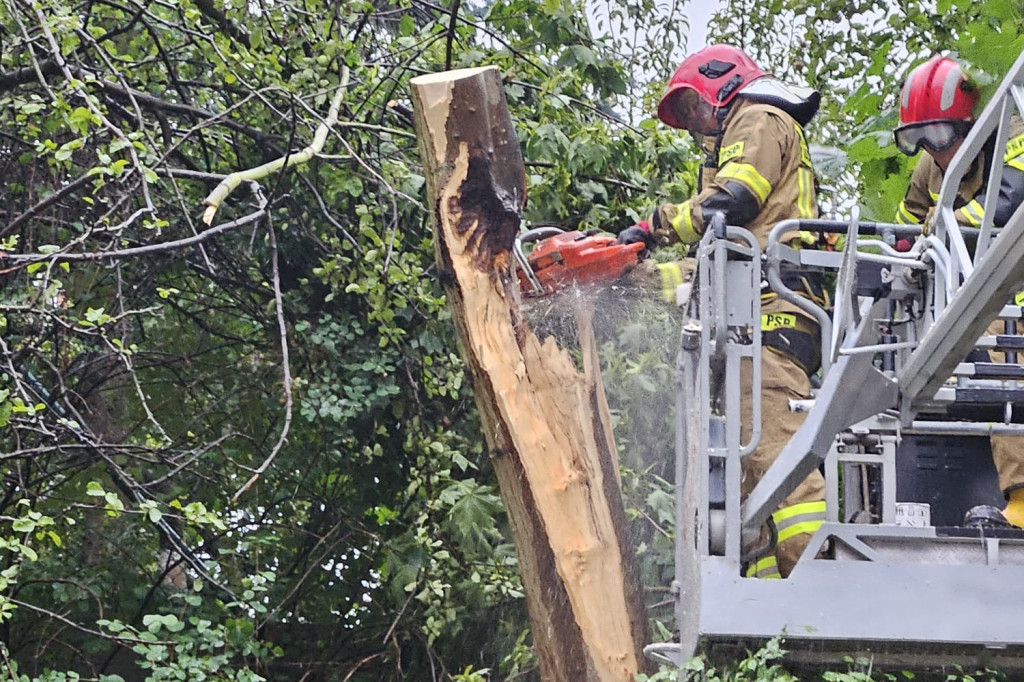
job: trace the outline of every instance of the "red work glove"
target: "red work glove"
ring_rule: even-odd
[[[631,244],[639,242],[643,242],[647,250],[652,249],[655,245],[655,238],[651,233],[648,221],[643,221],[626,228],[620,232],[616,241],[617,244]]]

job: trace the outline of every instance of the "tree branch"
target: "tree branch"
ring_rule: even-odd
[[[258,210],[241,218],[211,228],[191,237],[139,247],[106,251],[82,253],[58,253],[46,254],[40,253],[9,255],[5,258],[0,253],[0,261],[12,262],[16,267],[35,262],[49,261],[53,263],[112,260],[121,260],[134,257],[175,250],[201,243],[218,234],[251,224],[258,221],[266,215],[267,200],[262,196],[258,183],[252,182],[252,191],[257,198]],[[0,269],[0,275],[9,272],[15,268]]]
[[[186,104],[171,102],[138,90],[124,87],[120,84],[102,80],[96,82],[104,91],[114,96],[133,99],[146,109],[161,111],[195,117],[202,120],[215,121],[231,129],[257,140],[271,139],[275,137],[270,135],[259,129],[242,124],[227,117],[227,111],[218,113]]]
[[[10,602],[20,607],[28,609],[62,622],[76,630],[105,639],[111,640],[121,643],[174,646],[176,642],[170,641],[144,640],[132,637],[121,636],[89,629],[57,613],[30,603],[11,598]]]
[[[224,12],[217,8],[212,0],[194,0],[194,4],[202,13],[205,16],[216,24],[220,30],[230,37],[245,45],[246,49],[250,47],[250,40],[249,35],[245,28],[237,24],[229,19]]]
[[[207,206],[202,219],[207,225],[211,224],[219,206],[241,182],[259,180],[278,170],[307,162],[322,150],[328,134],[337,121],[341,102],[349,82],[349,71],[347,65],[343,70],[340,84],[331,103],[327,118],[318,126],[311,144],[297,154],[289,154],[255,168],[230,174],[211,192],[203,203]]]
[[[0,73],[0,91],[5,91],[13,88],[19,85],[24,85],[33,82],[39,82],[39,75],[56,75],[60,73],[60,66],[54,59],[47,59],[38,62],[38,69],[34,66],[30,67],[25,67],[8,72]]]
[[[82,175],[41,200],[21,214],[15,217],[12,221],[2,228],[0,228],[0,237],[12,231],[28,220],[32,218],[48,207],[95,179],[95,176],[87,175]]]
[[[270,466],[286,441],[291,426],[293,401],[292,392],[292,378],[290,372],[287,327],[284,317],[283,297],[281,291],[277,244],[273,226],[270,227],[269,236],[271,248],[272,278],[274,293],[276,315],[280,336],[282,359],[283,386],[285,395],[285,422],[277,442],[269,455],[248,480],[232,497],[232,502],[237,502],[240,496],[252,486]]]
[[[460,0],[453,0],[451,10],[451,15],[448,27],[446,43],[445,62],[445,70],[451,70],[452,65],[453,47],[455,36],[456,23],[458,18],[458,13],[460,5]]]

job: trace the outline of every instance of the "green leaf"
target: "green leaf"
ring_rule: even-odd
[[[85,314],[85,318],[91,322],[97,322],[105,318],[109,319],[109,316],[106,316],[103,308],[94,309],[90,307]]]
[[[30,532],[36,528],[36,522],[32,519],[25,517],[21,517],[14,520],[11,525],[12,528],[15,532],[22,533]]]
[[[414,34],[416,30],[415,22],[411,14],[404,13],[399,22],[399,35],[404,36],[409,36]]]

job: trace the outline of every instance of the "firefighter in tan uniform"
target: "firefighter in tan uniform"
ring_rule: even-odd
[[[785,219],[818,217],[814,178],[810,156],[802,128],[817,112],[820,96],[811,90],[804,96],[762,71],[745,53],[731,46],[713,45],[685,59],[670,80],[657,112],[665,124],[688,131],[710,152],[702,172],[698,195],[682,203],[660,205],[647,223],[630,227],[620,232],[619,243],[680,241],[689,245],[699,240],[714,213],[724,212],[727,224],[745,227],[757,237],[763,250],[773,224]],[[810,391],[809,377],[820,365],[819,327],[814,320],[797,307],[764,290],[762,294],[762,437],[755,451],[743,459],[742,497],[746,497],[800,426],[805,415],[789,410],[789,400],[807,398]],[[774,512],[765,535],[766,547],[747,555],[747,576],[786,577],[811,537],[825,519],[824,481],[816,470]],[[743,415],[750,415],[752,395],[751,367],[745,365],[742,375]],[[805,289],[809,297],[823,299],[821,285],[804,280],[787,286]],[[743,441],[750,439],[750,423],[742,424]]]
[[[948,58],[936,55],[910,72],[902,88],[900,102],[900,125],[894,133],[898,149],[909,155],[925,150],[915,167],[907,193],[897,210],[897,223],[926,225],[938,198],[945,171],[972,126],[979,95],[977,87],[956,62]],[[987,507],[978,507],[969,511],[965,520],[966,525],[984,524],[1024,526],[1024,437],[992,435],[991,445],[1000,486],[1009,503],[1003,511]],[[1004,225],[1024,199],[1024,123],[1015,116],[1011,121],[1010,137],[1003,154],[1004,167],[993,223],[996,227]],[[983,207],[996,140],[994,132],[960,183],[954,206],[954,216],[959,224],[975,227],[981,226]],[[997,319],[989,329],[988,334],[1003,334],[1003,321]]]

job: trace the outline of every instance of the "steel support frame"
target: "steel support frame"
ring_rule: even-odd
[[[727,536],[725,557],[709,554],[708,456],[710,353],[715,352],[718,365],[733,371],[742,356],[727,352],[727,322],[709,316],[714,298],[716,311],[725,310],[725,263],[714,274],[706,269],[707,258],[722,259],[727,248],[706,235],[701,245],[701,274],[702,292],[700,318],[686,323],[678,362],[677,501],[676,591],[680,642],[653,646],[680,665],[702,645],[762,640],[785,633],[788,649],[805,642],[815,647],[835,645],[836,659],[868,650],[906,649],[934,662],[940,653],[958,663],[970,657],[1024,665],[1024,635],[1018,626],[1020,604],[1024,602],[1024,539],[969,541],[937,537],[934,529],[836,523],[832,513],[787,580],[755,580],[740,577],[735,520],[742,521],[740,544],[752,536],[777,505],[825,456],[838,465],[845,456],[835,450],[837,433],[882,411],[898,414],[904,429],[941,432],[943,425],[914,419],[917,410],[949,392],[942,386],[992,319],[1006,311],[1004,304],[1024,280],[1024,210],[1018,209],[999,234],[999,251],[988,249],[997,188],[1002,171],[1001,154],[995,155],[974,262],[953,219],[952,205],[960,179],[987,139],[997,130],[997,148],[1004,146],[1012,107],[1024,112],[1024,58],[1022,54],[973,128],[947,172],[939,202],[934,235],[926,238],[919,263],[932,266],[936,274],[926,281],[939,284],[926,299],[925,317],[907,331],[908,341],[920,341],[914,350],[899,352],[905,363],[893,378],[874,368],[872,352],[854,352],[874,345],[876,319],[884,315],[885,300],[874,302],[850,296],[849,269],[858,255],[844,251],[841,299],[849,303],[827,348],[833,361],[805,422],[741,508],[737,508],[739,456],[738,424],[727,430]],[[927,552],[970,544],[976,563],[953,564],[894,561],[878,542],[920,546]],[[725,381],[727,413],[738,414],[737,382]],[[840,546],[843,560],[814,558],[817,550],[830,544]],[[793,258],[779,247],[768,254],[769,279],[783,257]],[[883,503],[883,520],[890,516],[890,499]],[[720,237],[737,238],[733,228]],[[857,234],[855,218],[849,231]]]
[[[836,362],[818,393],[804,425],[743,506],[738,509],[739,458],[727,453],[754,448],[757,442],[739,444],[739,427],[728,415],[739,415],[738,369],[741,358],[753,355],[751,346],[729,342],[731,332],[719,322],[713,335],[706,319],[690,320],[685,328],[678,363],[677,405],[684,425],[677,432],[678,461],[676,578],[675,582],[680,642],[656,646],[652,654],[682,663],[702,645],[745,638],[764,639],[785,632],[788,644],[832,642],[846,656],[841,643],[861,640],[860,646],[935,647],[977,658],[994,646],[1015,661],[1024,660],[1024,640],[1009,634],[1017,609],[999,608],[990,615],[1003,626],[991,632],[984,627],[965,639],[954,624],[950,630],[919,628],[935,621],[957,622],[952,614],[976,613],[990,603],[993,587],[1008,579],[1024,586],[1024,570],[1018,566],[988,565],[942,566],[883,562],[863,537],[936,542],[933,530],[838,524],[833,514],[787,581],[763,581],[740,578],[739,548],[745,539],[728,530],[725,556],[709,555],[708,455],[727,458],[727,530],[741,517],[747,534],[753,533],[782,498],[826,455],[832,462],[859,461],[864,456],[839,454],[836,449],[835,434],[866,420],[883,420],[874,426],[898,435],[900,424],[893,416],[876,416],[882,406],[897,407],[897,381],[873,368],[873,353],[841,352],[868,346],[875,339],[875,321],[885,313],[883,301],[861,300],[837,354]],[[698,289],[701,311],[726,309],[726,284],[748,286],[714,271],[727,263],[727,246],[704,240],[699,280],[716,283],[715,292]],[[708,438],[710,403],[693,398],[710,395],[711,356],[730,376],[724,382],[727,423],[726,452],[711,453]],[[813,554],[827,542],[839,542],[856,553],[860,561],[817,561]],[[883,474],[883,522],[893,522],[895,503],[893,465]],[[949,607],[912,610],[920,602],[934,602],[935,588],[956,594]],[[893,461],[895,436],[890,436],[880,455],[867,455],[873,465]],[[821,595],[862,595],[830,601],[828,608],[821,607]],[[749,313],[753,330],[759,325],[759,305],[753,305]],[[931,422],[914,422],[909,428],[938,428]],[[1011,549],[1017,556],[1024,556],[1024,539]],[[863,386],[858,392],[841,389],[853,383]],[[904,631],[892,626],[903,618]],[[759,391],[755,391],[754,403],[759,406]],[[831,484],[836,500],[838,484]],[[873,428],[860,424],[855,430]],[[734,315],[729,322],[741,324]]]

